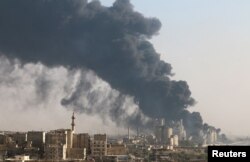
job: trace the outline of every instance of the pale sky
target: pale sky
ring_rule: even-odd
[[[156,49],[161,54],[161,58],[172,64],[175,75],[174,79],[183,80],[187,81],[194,97],[198,103],[191,109],[200,112],[205,122],[220,128],[225,132],[232,135],[250,135],[250,130],[246,127],[250,122],[250,84],[250,76],[249,72],[250,66],[250,1],[246,0],[168,0],[130,0],[136,10],[149,17],[158,17],[163,24],[158,36],[154,37],[152,41]],[[101,0],[102,4],[110,6],[113,2],[113,0]]]

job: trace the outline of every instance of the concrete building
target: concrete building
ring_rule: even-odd
[[[181,140],[186,140],[187,139],[186,135],[186,131],[183,124],[183,120],[179,120],[181,121],[177,121],[174,126],[173,133],[174,134],[178,135],[180,141]]]
[[[167,141],[166,134],[166,128],[165,119],[163,118],[157,118],[156,120],[155,118],[154,125],[154,132],[156,139],[156,143],[161,144],[167,143],[165,142]]]
[[[45,138],[46,136],[45,141],[46,145],[61,144],[66,145],[67,148],[67,130],[63,129],[58,129],[60,130],[54,130],[47,133],[46,132]]]
[[[132,162],[133,161],[134,162],[135,160],[131,160],[129,156],[127,155],[108,155],[104,157],[103,157],[102,161],[105,162]]]
[[[6,138],[4,134],[0,134],[0,145],[2,144],[6,144],[5,143]]]
[[[74,112],[71,118],[72,120],[71,125],[71,129],[59,129],[51,131],[47,133],[46,133],[45,137],[45,141],[46,145],[49,144],[63,144],[65,145],[67,149],[72,148],[73,148],[73,139],[75,127],[75,123],[74,121],[75,119]]]
[[[43,157],[47,160],[65,160],[66,158],[66,145],[64,144],[49,144],[47,145],[46,143],[45,148],[45,157]]]
[[[53,130],[47,133],[39,131],[34,131],[28,132],[27,139],[27,149],[30,149],[39,148],[41,154],[45,153],[44,154],[45,158],[48,159],[55,159],[53,158],[59,159],[63,159],[67,158],[67,155],[71,156],[75,152],[71,150],[73,146],[73,137],[75,128],[75,124],[74,120],[75,120],[74,112],[71,118],[72,120],[71,125],[71,129],[63,129]],[[56,153],[58,155],[52,155]]]
[[[43,158],[44,154],[45,144],[45,132],[41,131],[29,131],[27,134],[27,143],[25,148],[25,152],[23,152],[27,155],[30,155],[30,158],[35,159],[39,159]]]
[[[163,144],[164,143],[166,138],[165,137],[165,133],[164,129],[165,131],[165,126],[155,126],[155,132],[156,142],[159,144]]]
[[[90,136],[87,134],[74,134],[75,128],[75,116],[73,112],[71,119],[72,119],[71,125],[71,129],[62,129],[51,131],[46,134],[45,145],[45,150],[46,158],[52,158],[52,153],[59,149],[59,158],[74,159],[78,159],[82,160],[86,159],[87,153],[90,153]]]
[[[78,134],[74,134],[75,130],[75,116],[74,111],[71,118],[72,120],[71,125],[71,129],[70,129],[66,131],[67,135],[67,153],[66,155],[67,159],[72,159],[85,160],[87,156],[88,155],[89,155],[91,151],[90,150],[90,136],[86,133]]]
[[[207,141],[206,139],[207,143],[208,144],[215,144],[217,141],[217,133],[215,129],[209,129],[208,133],[207,134]]]
[[[83,148],[81,149],[85,148],[86,150],[86,154],[88,154],[88,156],[91,152],[91,150],[90,146],[91,146],[90,142],[90,138],[89,134],[85,133],[80,133],[82,134],[74,134],[73,137],[73,148]]]
[[[24,146],[27,140],[27,133],[25,133],[15,132],[17,133],[9,134],[9,138],[10,136],[14,142],[15,142],[18,147],[20,147]]]
[[[6,145],[2,144],[0,144],[0,161],[4,161],[6,157],[7,153],[7,149]]]
[[[86,148],[70,148],[68,149],[67,150],[67,156],[66,154],[67,159],[74,159],[81,160],[85,160],[87,156],[86,152]]]
[[[94,157],[101,157],[107,155],[107,135],[105,134],[95,134],[93,139],[92,146],[92,150],[91,152]]]
[[[87,133],[83,133],[81,134],[73,134],[73,139],[72,148],[67,148],[67,159],[84,159],[82,160],[86,159],[87,155],[89,155],[91,151],[90,148],[90,137]]]
[[[171,138],[171,137],[173,134],[173,129],[171,128],[167,128],[167,139]]]
[[[123,144],[108,144],[107,147],[107,155],[125,155],[127,154],[127,150],[125,145]]]
[[[40,150],[44,150],[45,140],[45,132],[41,131],[29,131],[27,134],[27,141],[29,145],[30,143],[31,147],[39,148]]]
[[[168,143],[166,147],[168,150],[173,150],[175,146],[176,147],[179,146],[179,140],[178,135],[171,135],[170,139],[169,137],[168,139]]]
[[[179,140],[178,135],[173,135],[172,139],[173,137],[173,146],[179,146]]]
[[[59,129],[61,130],[56,130],[46,133],[45,143],[45,147],[44,154],[45,159],[56,160],[62,160],[66,159],[67,144],[67,130],[63,129]]]
[[[66,141],[66,147],[68,148],[72,148],[73,146],[73,139],[74,131],[71,130],[71,129],[67,129],[65,130],[66,132],[67,141],[66,139],[67,143]]]

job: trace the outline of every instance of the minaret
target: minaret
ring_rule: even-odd
[[[72,129],[70,130],[74,131],[75,129],[75,124],[74,120],[75,120],[74,112],[73,112],[72,116],[71,120],[72,118],[72,124],[71,122]]]

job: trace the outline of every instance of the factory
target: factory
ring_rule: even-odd
[[[186,133],[182,120],[178,121],[179,122],[174,122],[171,124],[169,124],[167,125],[164,118],[158,118],[156,119],[155,120],[154,128],[155,132],[154,131],[155,139],[155,143],[161,145],[166,145],[168,149],[173,150],[173,148],[179,146],[179,141],[182,140],[186,140]]]

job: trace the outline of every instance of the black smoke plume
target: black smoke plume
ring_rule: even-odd
[[[159,55],[155,50],[153,46],[148,40],[158,32],[161,26],[160,20],[153,18],[146,18],[141,14],[133,10],[133,7],[128,0],[118,0],[110,7],[105,7],[101,5],[99,1],[75,0],[0,0],[0,51],[10,58],[17,58],[24,63],[29,62],[40,62],[48,66],[63,66],[74,69],[81,68],[87,68],[92,70],[100,77],[111,85],[111,87],[119,91],[123,94],[133,96],[135,101],[139,106],[143,113],[150,117],[163,117],[169,120],[177,120],[181,118],[188,120],[188,128],[201,127],[202,121],[199,113],[192,114],[187,111],[186,108],[193,105],[195,101],[191,96],[190,88],[185,81],[179,81],[171,80],[171,65],[161,60]],[[61,104],[69,104],[71,100],[65,101]]]

